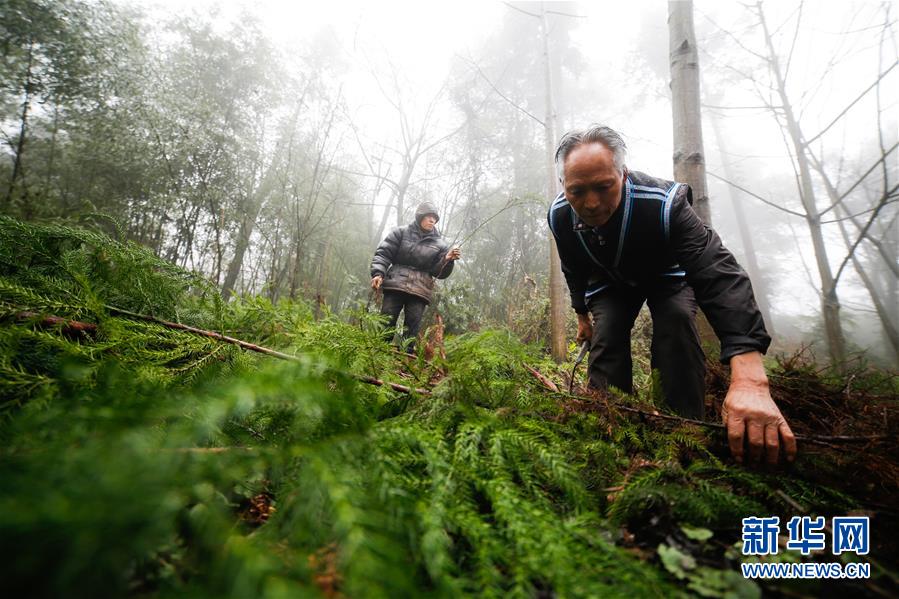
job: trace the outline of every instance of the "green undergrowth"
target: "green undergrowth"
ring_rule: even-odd
[[[445,359],[407,358],[389,349],[380,336],[377,319],[362,312],[315,321],[307,305],[248,299],[223,303],[209,283],[162,262],[137,246],[60,225],[30,225],[0,218],[0,591],[4,596],[391,597],[484,597],[711,596],[758,597],[762,589],[736,575],[740,519],[749,515],[796,515],[786,498],[820,514],[845,514],[860,502],[851,492],[803,475],[816,462],[803,460],[790,474],[734,467],[722,449],[722,438],[701,428],[636,418],[604,403],[550,392],[524,368],[525,364],[551,376],[560,374],[537,348],[526,346],[499,330],[448,339]],[[296,361],[283,361],[123,314],[118,308],[226,334],[296,356]],[[362,374],[431,392],[404,394],[357,380]],[[818,594],[812,583],[788,588],[794,594]],[[73,330],[71,320],[96,326],[90,330]]]

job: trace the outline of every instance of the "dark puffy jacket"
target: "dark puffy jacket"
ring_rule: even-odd
[[[770,342],[747,275],[713,230],[704,225],[692,208],[692,191],[687,185],[653,177],[632,170],[623,186],[621,204],[607,224],[602,227],[590,227],[581,221],[563,194],[556,198],[548,212],[548,222],[558,248],[563,270],[570,290],[572,307],[579,313],[586,313],[589,299],[612,287],[629,287],[648,291],[665,280],[684,279],[692,287],[697,301],[721,341],[721,361],[725,362],[734,355],[756,350],[765,353]]]
[[[453,271],[454,261],[443,264],[443,259],[450,248],[436,229],[426,233],[416,222],[407,226],[395,229],[382,241],[376,250],[371,266],[371,276],[384,276],[382,288],[386,290],[401,291],[415,295],[429,302],[431,301],[436,278],[446,279]]]

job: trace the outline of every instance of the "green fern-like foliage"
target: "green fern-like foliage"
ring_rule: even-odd
[[[0,476],[0,584],[9,596],[386,597],[678,596],[685,588],[654,559],[654,547],[686,524],[708,528],[731,544],[745,515],[786,514],[781,493],[815,510],[845,510],[854,498],[799,476],[784,479],[727,465],[706,432],[691,426],[658,426],[609,409],[572,409],[567,396],[548,392],[522,365],[554,369],[538,351],[497,330],[448,339],[446,361],[432,364],[398,355],[383,341],[376,317],[363,313],[314,320],[308,306],[253,298],[223,303],[205,281],[168,265],[136,246],[77,229],[0,219]],[[216,340],[129,317],[113,308],[136,311],[265,344],[297,357],[291,363],[249,354]],[[353,375],[369,375],[420,388],[439,379],[428,394],[400,394],[361,382]],[[47,315],[95,324],[91,334],[72,334],[63,323],[47,325]]]

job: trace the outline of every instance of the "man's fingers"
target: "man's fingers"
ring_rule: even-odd
[[[749,446],[749,458],[751,462],[757,462],[761,457],[764,446],[765,437],[764,436],[764,426],[754,421],[750,421],[747,426],[747,438]]]
[[[779,431],[776,423],[770,423],[765,428],[765,452],[767,464],[776,465],[778,460],[779,448]]]
[[[728,441],[731,452],[735,460],[740,464],[743,460],[743,453],[744,443],[745,425],[742,419],[728,415],[726,422],[728,437]]]
[[[784,450],[787,460],[791,462],[795,459],[797,451],[797,446],[795,437],[788,424],[785,420],[781,420],[778,427],[779,433],[782,440],[783,440]]]

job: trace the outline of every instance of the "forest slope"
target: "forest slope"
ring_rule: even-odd
[[[501,330],[463,335],[446,341],[446,359],[405,358],[381,340],[376,319],[363,311],[315,320],[308,306],[250,298],[223,304],[217,289],[137,246],[84,230],[0,218],[0,539],[0,588],[13,596],[392,596],[650,596],[686,594],[753,597],[764,591],[793,596],[842,591],[875,596],[896,592],[898,456],[895,437],[896,379],[861,368],[842,381],[795,357],[772,367],[773,392],[797,432],[814,438],[800,442],[800,455],[794,466],[768,470],[733,465],[719,428],[659,417],[649,390],[632,399],[551,392],[526,366],[562,384],[565,370]],[[750,515],[804,516],[862,514],[871,516],[871,554],[849,558],[874,564],[870,581],[746,581],[740,571],[740,521]],[[246,352],[233,345],[126,315],[125,311],[176,321],[277,349],[297,358],[291,362]],[[359,380],[365,375],[426,391],[401,393]],[[710,395],[721,395],[727,373],[712,367]],[[799,561],[799,553],[782,551],[773,560]],[[833,561],[835,556],[815,554],[806,560]]]

